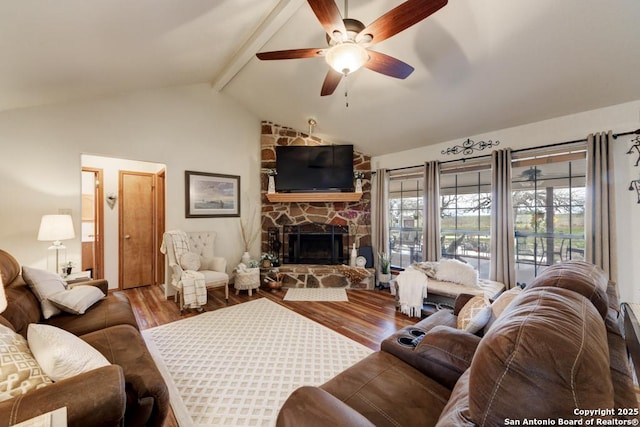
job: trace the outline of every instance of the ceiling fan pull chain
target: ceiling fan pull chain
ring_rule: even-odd
[[[345,95],[344,93],[345,99],[345,105],[347,109],[349,107],[348,94],[348,77],[345,73],[344,84],[345,82]]]

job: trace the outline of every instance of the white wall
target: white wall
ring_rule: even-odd
[[[166,164],[166,229],[180,228],[187,231],[214,230],[218,233],[217,254],[226,257],[231,268],[240,258],[242,250],[238,218],[185,218],[184,203],[184,170],[241,175],[241,190],[257,201],[259,193],[260,121],[232,100],[212,91],[207,84],[131,93],[90,101],[61,104],[0,112],[0,156],[2,163],[0,170],[0,247],[14,255],[21,264],[46,268],[48,242],[38,242],[36,238],[41,216],[70,208],[78,238],[66,242],[69,259],[80,259],[81,154],[87,154]],[[259,247],[257,243],[251,254],[258,256]],[[117,287],[112,278],[110,287]]]
[[[498,130],[468,137],[475,141],[499,140],[500,144],[498,148],[520,149],[585,138],[590,133],[612,130],[616,133],[640,129],[640,100],[623,104],[511,128]],[[618,137],[615,147],[615,158],[616,216],[618,231],[618,281],[622,301],[640,302],[640,283],[637,279],[640,275],[640,223],[640,206],[637,202],[637,194],[628,190],[630,180],[640,179],[640,167],[633,167],[636,157],[625,154],[631,145],[630,140],[635,136]],[[445,161],[465,157],[440,154],[442,150],[464,141],[466,137],[460,139],[372,158],[372,169],[383,168],[387,169],[417,165],[429,160]],[[429,143],[428,134],[425,138],[425,143]],[[480,151],[477,155],[486,154]]]

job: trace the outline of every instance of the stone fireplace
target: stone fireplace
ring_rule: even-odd
[[[314,264],[331,265],[348,263],[349,234],[348,227],[315,223],[296,225],[286,225],[282,227],[283,240],[282,261],[285,264]]]
[[[370,204],[371,200],[371,170],[370,156],[354,151],[354,171],[363,173],[362,186],[362,197],[356,202],[271,202],[267,199],[268,177],[266,171],[276,169],[276,145],[328,145],[332,142],[266,121],[262,124],[261,141],[261,165],[263,173],[261,175],[261,226],[262,230],[261,247],[262,252],[277,252],[282,264],[348,264],[348,253],[353,243],[358,247],[371,246]],[[323,238],[320,234],[308,230],[322,230]]]

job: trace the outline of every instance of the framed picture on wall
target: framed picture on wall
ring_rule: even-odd
[[[185,218],[237,217],[240,217],[240,176],[190,171],[185,171]]]

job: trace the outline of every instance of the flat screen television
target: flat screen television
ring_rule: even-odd
[[[276,166],[277,174],[275,178],[276,192],[354,192],[353,160],[353,145],[327,145],[323,146],[276,146]]]

